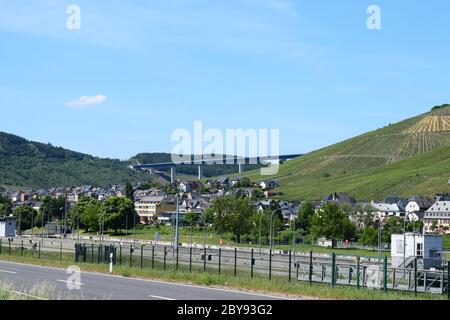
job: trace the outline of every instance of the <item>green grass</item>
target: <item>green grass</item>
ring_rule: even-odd
[[[159,264],[156,269],[152,269],[146,264],[142,270],[139,266],[130,267],[126,265],[116,266],[114,268],[114,275],[147,279],[155,279],[173,282],[241,290],[273,295],[279,295],[294,298],[319,299],[332,299],[345,300],[349,299],[368,300],[440,300],[446,298],[440,295],[426,294],[420,293],[416,296],[412,293],[374,290],[370,289],[358,289],[354,287],[340,286],[333,288],[325,284],[316,284],[310,285],[304,282],[293,281],[289,283],[286,277],[273,276],[272,281],[268,280],[266,276],[255,273],[255,277],[251,279],[247,273],[238,272],[238,276],[234,277],[230,272],[225,271],[219,276],[216,270],[209,272],[196,271],[192,273],[182,268],[178,271],[174,270],[173,265],[169,265],[165,272]],[[74,264],[70,254],[64,254],[62,261],[47,255],[40,259],[29,255],[21,256],[17,254],[9,256],[4,254],[0,256],[0,260],[54,267],[65,268]],[[108,265],[80,263],[78,265],[82,271],[104,273],[109,273]],[[16,297],[7,292],[7,297],[12,298]]]
[[[362,200],[381,199],[389,195],[396,195],[407,197],[416,194],[427,196],[432,196],[436,193],[450,191],[448,183],[450,167],[450,131],[404,134],[431,113],[427,113],[422,115],[370,132],[310,153],[281,165],[278,173],[273,176],[261,176],[259,170],[249,171],[244,175],[253,180],[259,180],[272,178],[278,179],[281,185],[279,198],[291,200],[318,200],[335,191],[347,192]],[[450,106],[445,110],[450,114]]]

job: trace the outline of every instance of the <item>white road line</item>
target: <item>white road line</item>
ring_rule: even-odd
[[[6,273],[13,274],[17,274],[17,272],[10,271],[6,270],[0,270],[0,273]]]
[[[70,281],[62,280],[59,279],[56,281],[61,282],[62,282],[75,285],[84,285],[83,283],[79,283],[74,281]]]
[[[173,301],[171,300],[175,300],[177,299],[170,298],[159,296],[153,295],[149,295],[149,297],[150,297],[162,300],[169,300]]]
[[[48,300],[48,299],[32,295],[17,291],[10,291],[13,293],[17,295],[22,295],[28,297],[30,297],[34,299],[41,300]]]

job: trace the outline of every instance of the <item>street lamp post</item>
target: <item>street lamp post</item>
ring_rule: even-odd
[[[270,250],[272,253],[273,245],[273,217],[274,213],[280,210],[280,208],[279,208],[277,209],[276,209],[271,213],[270,218]]]

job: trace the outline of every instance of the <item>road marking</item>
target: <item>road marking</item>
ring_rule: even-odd
[[[162,300],[169,300],[173,301],[171,300],[175,300],[177,299],[170,298],[159,296],[153,295],[149,295],[149,297],[150,297]]]
[[[30,297],[34,299],[41,300],[48,300],[48,299],[32,295],[17,291],[10,291],[13,293],[18,295],[22,295],[28,297]]]
[[[61,282],[62,282],[75,285],[84,285],[83,283],[79,283],[74,281],[70,281],[62,280],[59,279],[56,281]]]
[[[6,270],[0,270],[1,273],[4,273],[17,274],[17,272],[10,271]]]

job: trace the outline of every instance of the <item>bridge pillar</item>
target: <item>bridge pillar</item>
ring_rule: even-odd
[[[201,165],[198,165],[198,180],[199,180],[203,179],[204,171],[203,165],[199,164]]]
[[[175,183],[176,181],[176,167],[174,166],[173,165],[170,169],[170,173],[171,183]]]
[[[243,163],[239,163],[238,165],[239,171],[239,173],[243,173],[244,171],[244,164]]]

